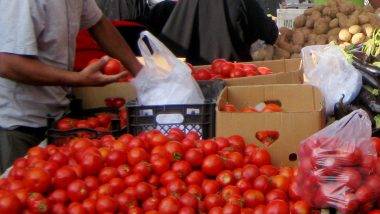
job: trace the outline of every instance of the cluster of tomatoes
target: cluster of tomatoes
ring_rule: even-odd
[[[149,213],[171,214],[178,213],[263,213],[270,214],[293,213],[311,213],[310,206],[298,197],[294,189],[294,177],[297,171],[289,167],[276,167],[271,164],[271,157],[267,151],[252,144],[246,145],[242,137],[236,135],[228,138],[220,137],[208,140],[200,140],[200,136],[195,132],[184,134],[180,129],[172,129],[168,135],[164,135],[157,131],[150,131],[135,137],[126,133],[117,139],[110,135],[98,139],[76,138],[60,148],[50,144],[46,148],[34,147],[29,150],[27,156],[16,160],[7,178],[0,179],[0,213]]]
[[[84,128],[89,129],[94,129],[98,131],[108,131],[110,128],[112,119],[117,115],[114,115],[110,113],[100,113],[92,117],[90,117],[86,119],[76,119],[68,117],[65,117],[59,120],[56,124],[56,128],[61,131],[68,131],[68,130]]]
[[[300,165],[297,180],[298,188],[303,190],[301,196],[314,207],[324,208],[325,207],[335,207],[342,213],[366,213],[376,207],[380,208],[380,159],[377,159],[377,155],[371,153],[367,145],[365,149],[359,148],[352,142],[352,146],[345,146],[336,138],[321,138],[313,140],[309,140],[301,145],[300,154]],[[372,141],[378,153],[380,153],[380,138],[373,138]],[[374,210],[370,213],[380,213],[380,210]]]
[[[202,68],[196,69],[190,64],[188,64],[192,71],[193,77],[197,80],[203,80],[222,79],[235,78],[262,75],[272,74],[271,68],[263,67],[259,67],[253,64],[233,63],[227,61],[223,59],[215,59],[209,68]]]
[[[221,108],[221,111],[230,112],[243,112],[247,113],[254,112],[262,113],[267,112],[265,113],[272,112],[282,112],[283,110],[280,104],[269,102],[263,102],[258,104],[254,107],[250,106],[247,106],[241,109],[240,111],[236,108],[234,104],[228,103],[224,104]]]

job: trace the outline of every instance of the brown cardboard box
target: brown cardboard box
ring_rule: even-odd
[[[121,82],[123,83],[115,83],[102,87],[82,87],[74,88],[73,91],[76,98],[82,99],[83,103],[83,108],[87,109],[88,108],[105,107],[105,103],[104,100],[109,97],[122,97],[128,101],[136,99],[136,92],[134,86],[130,83]]]
[[[268,149],[272,155],[272,160],[275,165],[296,165],[296,161],[290,161],[289,156],[295,154],[301,141],[319,130],[324,126],[323,101],[321,93],[314,87],[307,85],[297,85],[276,85],[254,86],[236,86],[226,87],[222,92],[217,102],[216,123],[216,136],[228,136],[236,134],[240,134],[246,139],[248,143],[254,143],[261,147],[264,147],[255,137],[256,131],[269,130],[276,130],[280,132],[280,136],[278,140],[269,147]],[[220,111],[220,107],[227,103],[233,104],[239,109],[249,105],[252,106],[267,100],[281,100],[284,111],[279,113],[242,113],[238,112],[234,113]]]
[[[301,59],[288,59],[284,60],[259,61],[251,62],[246,63],[252,63],[258,66],[270,68],[274,74],[268,75],[250,77],[246,77],[230,79],[225,79],[226,85],[229,86],[259,85],[276,84],[298,84],[303,83],[303,74],[301,70]],[[209,67],[209,64],[204,66],[195,66],[195,68],[200,68]]]

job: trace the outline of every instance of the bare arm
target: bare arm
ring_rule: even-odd
[[[126,42],[115,27],[111,24],[109,20],[103,16],[99,22],[89,29],[90,32],[94,38],[103,49],[111,56],[115,58],[120,60],[122,63],[134,76],[141,70],[142,66],[140,62],[139,62],[127,43]]]
[[[63,86],[99,86],[114,82],[123,76],[126,72],[123,72],[117,75],[103,75],[100,70],[108,60],[110,57],[104,57],[97,63],[90,65],[80,72],[75,72],[59,69],[45,64],[41,62],[36,58],[5,53],[0,53],[0,76],[14,81],[21,82],[26,84],[44,86],[60,85]]]

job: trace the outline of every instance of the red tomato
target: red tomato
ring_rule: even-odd
[[[122,71],[122,67],[121,62],[115,59],[110,59],[105,65],[102,70],[103,73],[107,75],[115,75],[121,72]]]
[[[170,193],[175,196],[181,195],[187,191],[187,187],[185,182],[180,179],[176,179],[172,181],[166,187],[169,192]]]
[[[53,204],[50,208],[50,212],[54,213],[55,214],[65,214],[67,213],[67,209],[64,204],[60,203],[55,203],[57,204]]]
[[[47,199],[43,197],[40,193],[30,193],[27,199],[27,209],[33,213],[48,213],[49,208],[48,201]]]
[[[161,175],[160,179],[161,185],[162,183],[165,187],[166,186],[171,182],[175,180],[180,178],[178,173],[174,171],[170,170],[165,172]]]
[[[109,182],[109,184],[112,190],[112,193],[117,194],[121,193],[126,187],[126,185],[123,179],[119,178],[112,178]]]
[[[83,208],[85,209],[87,213],[96,213],[96,201],[97,200],[88,198],[84,200],[82,204]]]
[[[241,214],[260,214],[254,211],[259,207],[261,207],[261,205],[260,205],[258,206],[254,209],[250,208],[242,208],[241,210]],[[264,208],[265,210],[265,207],[263,204]]]
[[[99,155],[94,154],[90,153],[85,153],[81,159],[80,164],[82,167],[85,175],[96,175],[99,173],[103,166],[103,160],[101,156]]]
[[[260,74],[261,75],[265,75],[272,74],[272,73],[271,69],[270,69],[266,67],[258,67],[257,70]]]
[[[144,178],[141,174],[135,173],[134,173],[130,175],[126,177],[125,177],[124,181],[127,186],[129,187],[133,187],[137,185],[138,183],[143,181],[144,179]]]
[[[266,207],[266,214],[289,214],[289,204],[282,200],[273,200],[268,203]]]
[[[220,206],[216,207],[213,207],[213,208],[209,210],[208,214],[223,214],[223,208]]]
[[[149,177],[152,172],[152,168],[151,164],[145,161],[141,161],[143,162],[140,162],[134,166],[133,171],[135,173],[141,174],[144,177]]]
[[[210,140],[205,140],[207,141],[203,141],[202,145],[202,149],[204,153],[206,156],[217,153],[218,149],[218,145],[214,142],[216,141]]]
[[[264,165],[270,165],[271,163],[271,157],[268,151],[267,150],[258,148],[251,156],[251,162],[257,166],[260,167]]]
[[[186,206],[191,207],[195,209],[198,207],[198,200],[193,194],[189,193],[184,193],[179,199],[180,202],[182,206]]]
[[[185,180],[188,185],[194,184],[200,186],[201,186],[204,179],[204,174],[200,171],[194,171],[192,172],[187,176]]]
[[[270,176],[274,176],[279,174],[279,169],[276,167],[272,165],[264,165],[260,167],[260,173],[264,175]]]
[[[70,183],[67,188],[67,194],[71,201],[74,202],[80,202],[87,198],[88,194],[89,194],[88,190],[84,181],[77,179]]]
[[[220,191],[222,187],[220,183],[218,181],[214,180],[204,180],[202,184],[202,189],[205,195],[212,194],[216,193]]]
[[[231,146],[237,151],[241,153],[243,153],[243,152],[245,149],[246,144],[244,138],[239,135],[233,135],[228,138],[229,141]]]
[[[377,137],[373,137],[372,136],[371,141],[375,148],[377,152],[377,155],[380,156],[380,138]]]
[[[27,153],[28,157],[36,157],[42,160],[47,160],[49,156],[47,152],[44,148],[37,146],[30,148]]]
[[[185,152],[181,143],[174,141],[172,141],[165,144],[165,149],[171,156],[171,160],[174,161],[181,160],[183,158],[184,152]]]
[[[170,163],[168,159],[162,158],[160,157],[153,161],[151,161],[153,168],[154,172],[159,175],[160,175],[168,170],[169,170],[170,166]]]
[[[237,205],[228,203],[223,207],[223,214],[240,214],[241,212],[241,207]]]
[[[222,195],[223,199],[227,201],[230,197],[236,195],[240,195],[240,190],[239,188],[235,186],[230,185],[225,187],[224,187],[222,191]]]
[[[20,213],[21,209],[22,209],[22,205],[20,201],[14,194],[10,193],[0,197],[0,213]]]
[[[119,166],[118,165],[117,169],[119,177],[124,178],[132,173],[131,170],[128,165],[124,164]]]
[[[281,189],[286,192],[288,191],[290,183],[289,179],[281,175],[275,175],[277,176],[272,176],[270,179],[272,185],[276,188]]]
[[[345,184],[346,185],[353,190],[354,190],[358,189],[361,183],[362,178],[359,172],[353,168],[349,168],[347,167],[338,175],[338,179],[341,179]]]
[[[290,183],[289,190],[288,194],[291,200],[292,199],[294,201],[301,200],[301,198],[299,192],[298,186],[296,182],[294,181]]]
[[[214,207],[223,207],[225,203],[225,202],[221,196],[220,194],[207,194],[204,200],[205,206],[208,210],[212,209]]]
[[[105,183],[109,182],[112,178],[114,178],[118,176],[118,172],[116,168],[112,167],[106,167],[102,169],[101,168],[100,174],[99,172],[98,178],[100,182],[101,183]]]
[[[221,74],[222,70],[221,69],[222,65],[227,62],[226,60],[222,59],[216,59],[212,62],[211,67],[211,69],[214,73]]]
[[[266,193],[272,188],[269,178],[265,175],[260,175],[254,180],[253,184],[253,188],[262,192],[265,194]]]
[[[193,140],[189,139],[183,139],[182,142],[183,147],[187,154],[188,149],[189,151],[190,149],[195,147],[195,142]],[[185,155],[186,157],[186,154]]]
[[[61,189],[56,189],[58,190],[53,191],[49,196],[48,198],[49,202],[54,203],[60,203],[65,204],[68,199],[66,191],[65,191]]]
[[[146,151],[142,148],[138,147],[130,149],[127,155],[128,163],[133,166],[142,161],[147,161],[148,159],[148,155]]]
[[[6,187],[7,190],[11,192],[22,189],[25,189],[27,187],[24,183],[23,181],[19,180],[17,180],[9,179],[8,185]]]
[[[245,165],[242,169],[242,178],[247,180],[250,181],[254,181],[255,178],[259,176],[259,169],[254,165],[249,164]]]
[[[245,71],[241,68],[236,68],[236,65],[235,68],[230,75],[231,78],[234,78],[245,77],[246,75]]]
[[[229,62],[226,62],[221,65],[221,70],[220,74],[221,74],[223,78],[230,78],[231,74],[234,70],[234,66],[235,67],[233,63]]]
[[[193,71],[193,75],[196,80],[207,80],[211,79],[211,76],[210,72],[206,69],[203,68],[198,70],[194,72]]]
[[[234,169],[233,173],[235,178],[235,180],[239,180],[242,179],[242,168],[236,168],[238,169]]]
[[[191,207],[185,206],[186,207],[183,207],[179,210],[179,214],[196,214],[195,209]]]
[[[191,131],[186,135],[186,139],[189,139],[195,141],[199,140],[201,138],[199,134],[197,134],[199,133],[195,131]]]
[[[25,185],[30,189],[28,190],[35,192],[44,193],[48,188],[51,182],[51,179],[48,173],[41,169],[37,168],[31,168],[27,170],[24,176],[24,181]]]
[[[294,214],[310,214],[311,212],[311,208],[309,204],[302,200],[300,200],[291,205],[290,210],[291,213]]]
[[[238,168],[243,167],[244,163],[244,159],[241,153],[237,152],[232,152],[228,154],[227,154],[225,166],[227,167],[225,168],[232,170]]]
[[[49,161],[51,161],[57,163],[60,167],[68,164],[68,160],[69,160],[67,156],[61,152],[58,152],[54,153],[54,154],[50,156]]]
[[[149,198],[144,201],[142,206],[144,211],[157,210],[159,205],[160,200],[159,199],[154,197],[151,197]]]
[[[119,194],[116,198],[116,199],[118,206],[119,211],[121,211],[127,213],[128,209],[132,206],[136,206],[137,204],[136,197],[128,194],[124,192],[124,193]]]
[[[192,167],[190,163],[186,161],[176,161],[172,166],[172,170],[178,173],[181,179],[185,177],[192,171]]]
[[[221,172],[217,175],[216,180],[221,184],[224,186],[231,185],[236,182],[235,181],[235,180],[232,172],[228,170],[225,170]]]
[[[287,199],[287,195],[283,190],[279,189],[274,189],[272,190],[266,194],[266,197],[265,195],[267,202],[269,202],[277,199],[284,200],[286,201]]]
[[[224,107],[223,105],[221,110],[223,111],[230,112],[236,112],[237,110],[237,108],[232,104],[226,103],[225,105],[224,103]]]
[[[211,176],[215,176],[224,169],[224,165],[223,161],[220,156],[213,154],[215,155],[210,155],[205,158],[202,165],[202,171],[207,175]]]
[[[152,188],[151,185],[145,182],[141,182],[136,185],[136,190],[137,198],[143,201],[150,197],[152,192]]]
[[[159,206],[158,210],[160,214],[175,214],[179,212],[180,208],[180,202],[175,198],[171,196],[170,196],[163,198],[159,204]]]
[[[230,144],[227,138],[221,137],[216,137],[215,140],[216,145],[217,143],[218,149],[218,150],[222,150],[222,149],[230,146]]]
[[[375,196],[373,191],[368,187],[364,186],[361,186],[355,193],[355,195],[358,201],[363,204],[369,202],[373,200]]]
[[[93,191],[97,189],[99,185],[99,182],[97,178],[93,176],[89,176],[85,178],[84,181],[88,190],[91,191]]]
[[[257,190],[255,190],[251,189],[244,192],[243,196],[245,201],[246,206],[252,208],[256,207],[258,205],[263,204],[265,203],[265,199],[263,193]]]
[[[19,189],[21,190],[16,190],[14,193],[14,194],[20,201],[22,205],[25,205],[26,204],[29,193],[30,192],[26,189]],[[2,196],[2,195],[0,196],[1,198]]]
[[[189,162],[191,165],[195,167],[200,166],[202,165],[204,157],[204,154],[202,150],[197,148],[190,148],[185,154],[185,160]]]
[[[108,155],[106,159],[106,164],[107,166],[118,167],[118,166],[126,163],[127,161],[127,157],[123,152],[115,150],[112,150]],[[130,157],[129,155],[128,157]]]
[[[60,120],[59,120],[56,125],[57,129],[64,131],[70,130],[74,128],[75,126],[75,120],[74,120],[70,118],[64,118]]]
[[[252,188],[252,182],[248,180],[244,179],[239,180],[236,184],[236,186],[241,190],[239,191],[244,192]]]
[[[111,212],[111,213],[116,211],[117,207],[117,203],[116,200],[109,196],[100,196],[97,201],[96,204],[96,211],[99,213]]]
[[[86,214],[86,211],[82,204],[81,204],[77,202],[74,202],[70,204],[67,209],[67,213],[70,214]]]

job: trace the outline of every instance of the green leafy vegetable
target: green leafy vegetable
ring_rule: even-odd
[[[377,129],[380,128],[380,114],[378,114],[374,117],[375,125]]]

